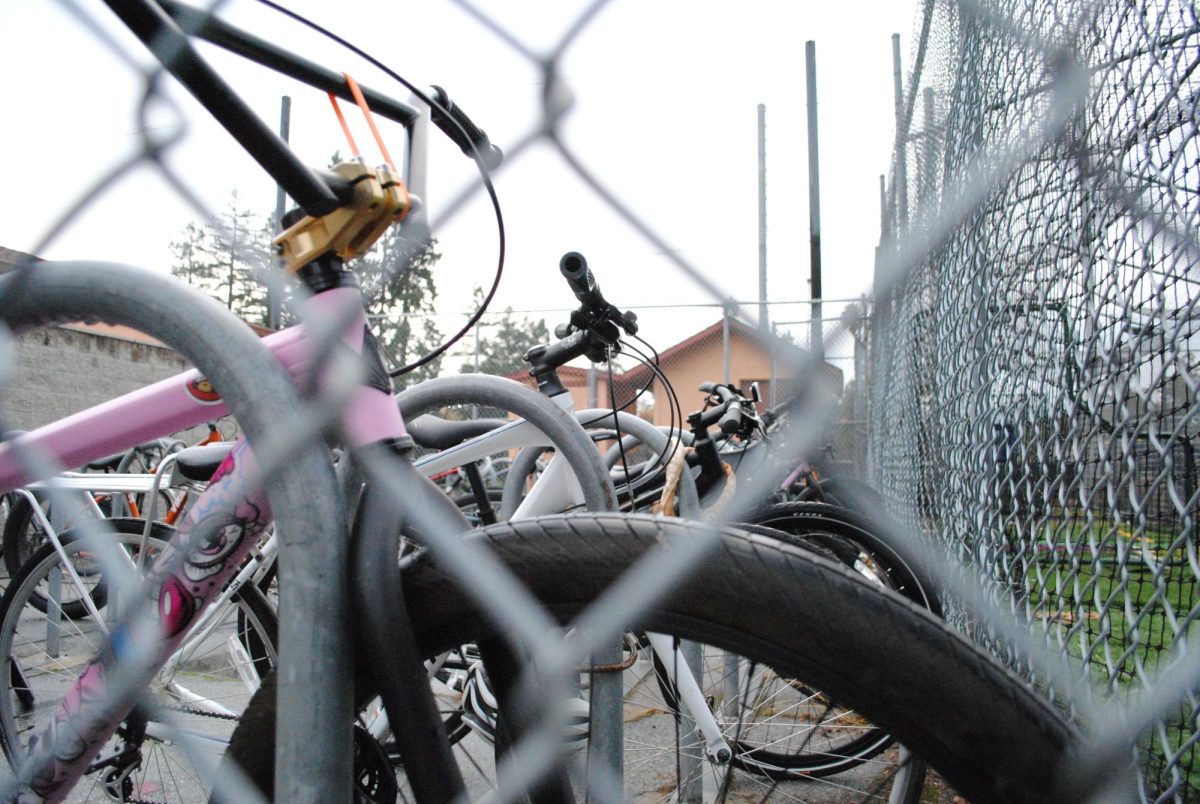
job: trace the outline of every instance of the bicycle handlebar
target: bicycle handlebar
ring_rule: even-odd
[[[433,85],[433,99],[436,103],[431,109],[431,121],[452,140],[456,143],[465,155],[474,158],[477,150],[480,160],[487,169],[494,170],[500,166],[503,160],[503,153],[500,148],[491,143],[486,133],[473,122],[460,107],[453,102],[442,87]]]
[[[275,71],[349,100],[351,96],[344,77],[288,52],[203,11],[172,0],[104,0],[107,5],[186,89],[193,95],[309,216],[318,217],[331,213],[344,204],[343,188],[329,183],[327,175],[308,168],[273,131],[250,108],[236,92],[192,47],[188,35],[196,36]],[[504,156],[481,129],[451,101],[443,89],[434,86],[435,104],[430,117],[468,156],[473,156],[476,148],[485,167],[493,169],[500,164]],[[379,114],[409,127],[419,116],[413,108],[364,87],[364,95]]]
[[[187,37],[161,7],[150,0],[105,0],[106,4],[155,56],[160,62],[222,125],[238,142],[284,189],[308,214],[318,217],[334,211],[339,205],[331,189],[291,151],[289,147],[254,113],[246,103],[210,65],[200,57]]]
[[[577,330],[589,331],[606,343],[615,344],[619,336],[618,327],[630,335],[636,335],[638,330],[637,317],[632,311],[622,312],[603,297],[598,284],[583,255],[574,251],[565,253],[559,262],[559,269],[581,306],[571,314],[570,324],[565,328],[556,328],[556,335],[561,338]]]
[[[732,435],[742,430],[744,408],[742,403],[748,400],[732,386],[708,382],[699,385],[699,390],[710,395],[715,395],[720,402],[711,408],[696,414],[696,427],[707,428],[716,424],[725,435]]]
[[[722,432],[728,435],[731,435],[738,432],[742,425],[742,409],[740,405],[731,405],[720,419],[718,425]]]
[[[608,305],[601,292],[593,274],[588,267],[586,259],[583,255],[577,252],[568,252],[561,257],[559,265],[560,272],[567,282],[577,300],[586,307],[605,309]]]
[[[171,18],[187,33],[262,66],[325,92],[330,92],[348,102],[355,102],[346,82],[344,74],[330,70],[270,42],[232,25],[209,11],[198,9],[174,0],[155,0]],[[411,126],[420,116],[417,110],[365,85],[359,86],[373,113],[404,126]]]
[[[638,330],[636,315],[630,311],[623,313],[615,306],[605,300],[584,256],[577,252],[568,252],[560,259],[559,270],[581,304],[580,308],[572,312],[569,323],[555,327],[556,343],[535,347],[527,352],[524,359],[531,364],[531,375],[537,378],[542,391],[551,396],[566,391],[554,375],[555,370],[576,357],[585,356],[593,362],[600,362],[620,351],[620,329],[633,336]]]

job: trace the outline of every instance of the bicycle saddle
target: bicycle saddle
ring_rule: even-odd
[[[178,453],[176,460],[176,470],[178,474],[190,480],[205,482],[209,480],[233,448],[235,442],[219,442],[212,444],[185,448]]]
[[[408,432],[419,446],[434,449],[447,449],[469,439],[486,433],[509,422],[504,419],[492,418],[468,420],[449,420],[430,414],[423,414],[414,418],[406,423]]]

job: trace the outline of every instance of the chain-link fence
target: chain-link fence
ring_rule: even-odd
[[[980,4],[926,0],[920,8],[914,63],[898,90],[896,159],[883,196],[885,219],[873,310],[860,301],[815,312],[807,304],[771,306],[775,338],[743,308],[722,305],[723,291],[590,169],[586,140],[567,137],[563,124],[571,96],[557,65],[597,24],[604,2],[585,9],[543,54],[471,4],[458,4],[494,39],[536,71],[538,115],[530,129],[512,138],[503,175],[521,174],[536,146],[626,230],[684,273],[713,302],[653,345],[686,414],[700,380],[759,383],[766,404],[778,403],[819,372],[842,392],[832,459],[845,472],[865,464],[904,518],[980,570],[992,591],[1054,650],[1066,654],[1102,697],[1126,700],[1170,666],[1200,613],[1193,600],[1200,571],[1193,535],[1196,494],[1193,266],[1196,262],[1195,14],[1181,3],[1135,8],[1116,3],[1040,2]],[[1194,694],[1146,734],[1140,749],[1146,798],[1197,798]],[[538,320],[550,331],[564,316],[517,311],[490,314],[429,372],[448,373],[468,368],[513,374],[521,365],[487,365],[491,357],[513,358],[532,342],[500,333],[536,334]],[[659,422],[669,393],[632,360],[574,377],[586,405],[646,390],[642,413]],[[189,186],[167,158],[176,141],[148,139],[98,185],[102,191],[135,168],[149,168],[185,197]],[[421,316],[389,346],[397,366],[420,354],[419,332],[436,342],[462,325],[462,315]],[[435,234],[465,210],[481,185],[473,183],[428,211]],[[134,83],[145,98],[160,99],[161,74],[138,72]],[[1020,666],[1058,698],[1061,682],[1024,657]],[[90,212],[98,190],[64,212],[51,231]],[[423,190],[425,165],[419,161],[409,183]],[[975,635],[1007,651],[995,633],[979,627]],[[963,625],[995,620],[966,618],[966,605],[956,608]],[[328,423],[314,415],[309,432]],[[803,354],[821,357],[814,370]],[[870,444],[861,436],[869,418]]]
[[[906,518],[975,566],[1001,597],[1053,648],[1066,654],[1101,694],[1123,700],[1147,686],[1174,661],[1200,616],[1195,528],[1197,496],[1197,230],[1200,142],[1197,136],[1197,17],[1190,3],[1036,2],[957,3],[925,1],[905,83],[898,89],[896,150],[886,190],[881,265],[894,260],[912,269],[881,301],[872,360],[872,466],[875,480]],[[1197,701],[1192,694],[1142,737],[1140,753],[1145,797],[1195,801],[1200,795]]]

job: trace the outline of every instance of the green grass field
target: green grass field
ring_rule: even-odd
[[[1165,527],[1134,530],[1094,521],[1090,528],[1084,518],[1048,520],[1033,545],[1012,530],[1007,534],[1011,545],[1008,582],[1033,621],[1041,622],[1049,642],[1060,645],[1099,688],[1118,700],[1141,688],[1140,672],[1151,678],[1174,657],[1174,650],[1184,638],[1195,644],[1200,621],[1187,619],[1200,602],[1195,553],[1177,531]],[[1179,785],[1183,800],[1200,800],[1200,746],[1187,744],[1196,738],[1197,724],[1188,705],[1167,720],[1164,731],[1147,734],[1141,744],[1144,771],[1157,777],[1151,789],[1167,790]],[[1178,775],[1164,771],[1172,766]]]

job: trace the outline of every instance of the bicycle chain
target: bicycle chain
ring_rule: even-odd
[[[190,706],[186,704],[179,704],[167,705],[158,705],[158,708],[165,711],[169,711],[221,720],[228,720],[235,721],[240,719],[240,716],[235,714],[225,714],[215,713]]]
[[[214,713],[184,704],[176,704],[172,705],[160,704],[157,708],[163,711],[169,711],[222,720],[238,720],[240,716]],[[122,804],[170,804],[166,800],[162,800],[138,798],[122,799]]]

